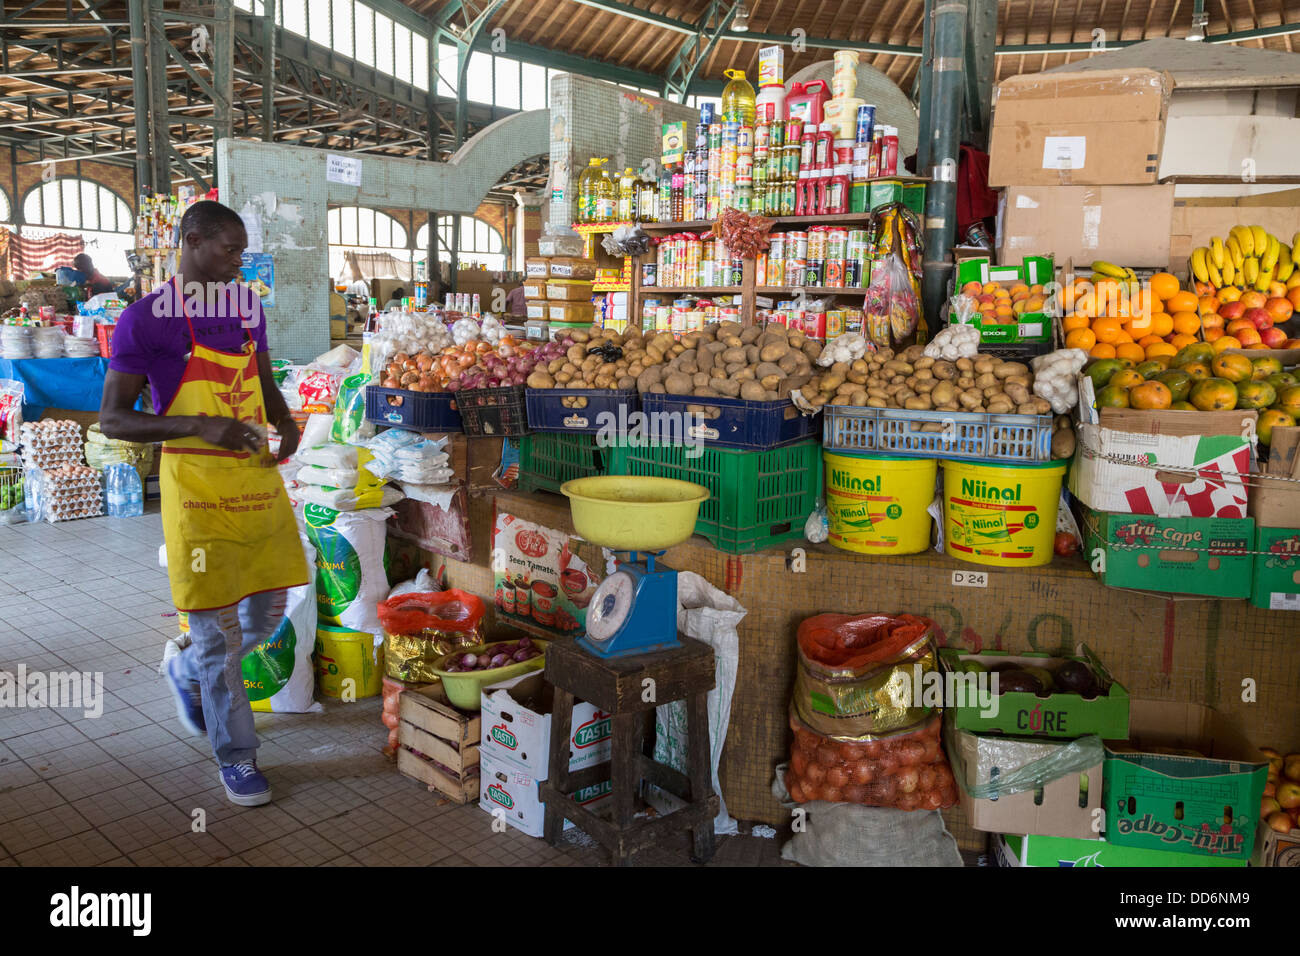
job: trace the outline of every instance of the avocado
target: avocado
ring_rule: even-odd
[[[1017,692],[1039,694],[1043,689],[1042,684],[1037,677],[1025,670],[1018,668],[1000,671],[998,675],[998,693]]]
[[[1050,693],[1054,690],[1056,686],[1051,673],[1045,668],[1034,666],[1026,666],[1022,669],[1036,678],[1042,686],[1042,693]]]
[[[1055,676],[1056,684],[1062,692],[1078,694],[1085,697],[1093,697],[1097,695],[1099,688],[1099,682],[1089,666],[1082,661],[1074,660],[1067,660],[1056,669]]]

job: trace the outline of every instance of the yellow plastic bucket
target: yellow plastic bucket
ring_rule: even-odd
[[[910,554],[924,551],[930,546],[931,516],[926,510],[933,500],[938,462],[934,459],[908,458],[893,456],[849,456],[825,452],[824,456],[826,500],[830,543],[843,550],[867,554]]]
[[[344,697],[345,681],[352,680],[350,695],[358,699],[377,695],[381,692],[384,673],[382,644],[377,644],[373,634],[320,624],[317,629],[313,657],[319,691],[327,697]]]
[[[944,529],[946,553],[955,558],[981,564],[1006,567],[1022,567],[1048,564],[1052,558],[1061,485],[1067,462],[1048,462],[1019,465],[989,464],[944,460]]]

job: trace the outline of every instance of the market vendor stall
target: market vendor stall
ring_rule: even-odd
[[[106,358],[88,357],[82,358],[22,359],[14,360],[0,358],[0,378],[17,380],[24,385],[23,418],[31,422],[41,418],[46,407],[82,411],[95,411],[99,409],[108,362]]]

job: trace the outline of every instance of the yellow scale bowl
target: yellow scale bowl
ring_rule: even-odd
[[[616,550],[652,551],[666,549],[692,536],[701,503],[709,498],[709,491],[700,485],[675,479],[633,476],[599,476],[571,480],[562,485],[561,492],[569,498],[575,530],[584,538],[596,544]]]

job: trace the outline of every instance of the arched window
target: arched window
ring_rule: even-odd
[[[0,191],[0,223],[7,223],[11,222],[11,209],[7,195],[2,191]]]
[[[332,208],[327,211],[327,231],[330,261],[330,274],[337,277],[343,273],[345,252],[388,253],[408,265],[411,260],[407,231],[403,225],[387,214],[376,210],[354,206]]]
[[[506,270],[503,240],[499,232],[486,222],[470,216],[460,216],[460,246],[459,261],[462,266],[481,265],[492,271]],[[450,261],[449,251],[452,245],[453,216],[442,216],[437,219],[439,239],[438,255],[439,261]],[[426,223],[417,232],[416,249],[422,251],[427,249],[428,227]]]
[[[113,191],[95,182],[77,177],[59,177],[33,187],[23,200],[23,237],[41,238],[60,233],[80,236],[99,270],[108,276],[124,277],[130,274],[126,259],[134,245],[134,217],[129,206]]]

